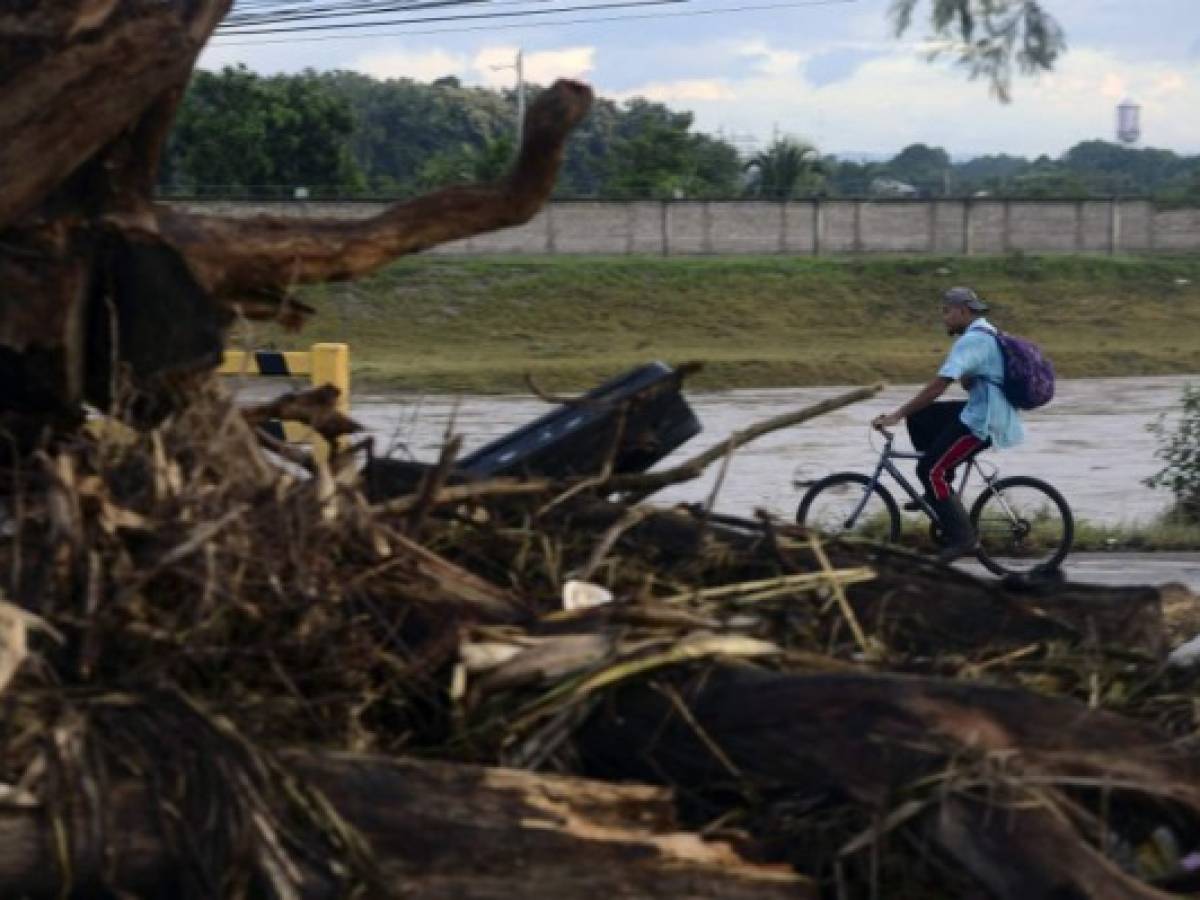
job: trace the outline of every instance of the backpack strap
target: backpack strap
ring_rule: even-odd
[[[1004,360],[1003,346],[1000,341],[1000,330],[989,323],[985,323],[987,324],[978,326],[977,330],[981,331],[993,337],[996,341],[997,347],[1001,354],[1002,364]],[[1004,384],[1003,379],[997,381],[990,378],[983,378],[982,380],[1002,390],[1003,391]],[[977,328],[973,325],[968,330]]]

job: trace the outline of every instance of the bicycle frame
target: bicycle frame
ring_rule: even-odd
[[[963,499],[975,471],[983,485],[969,505],[972,528],[980,532],[975,554],[984,567],[998,576],[1025,575],[1058,567],[1071,549],[1075,522],[1065,499],[1052,485],[1031,476],[1002,477],[997,464],[976,455],[965,461],[961,475],[953,480]],[[854,533],[873,499],[881,500],[889,531],[883,540],[901,540],[904,527],[896,499],[910,498],[909,508],[923,513],[931,524],[931,536],[936,544],[945,536],[939,533],[941,521],[934,507],[941,505],[925,499],[924,484],[901,471],[897,463],[922,460],[926,454],[895,449],[895,434],[881,427],[884,442],[881,450],[871,441],[878,458],[871,472],[835,472],[814,482],[793,481],[796,486],[808,485],[795,517],[800,526],[821,528],[834,533]],[[903,493],[897,494],[882,484],[884,474],[890,474]],[[1050,530],[1043,534],[1040,528],[1044,519]],[[874,512],[865,524],[875,527]]]
[[[917,452],[893,450],[895,433],[880,429],[885,439],[884,446],[863,496],[846,523],[846,527],[851,527],[858,519],[881,479],[882,473],[887,472],[903,490],[934,523],[938,521],[938,515],[925,499],[923,491],[918,491],[895,464],[893,460],[920,460],[923,454]],[[972,471],[977,471],[982,481],[989,486],[999,477],[999,469],[992,464],[990,473],[985,470],[976,457],[971,457],[964,468],[958,490],[959,496],[965,496],[965,490]],[[1013,511],[1005,501],[1003,495],[998,494],[997,498],[1008,517],[1015,518]]]

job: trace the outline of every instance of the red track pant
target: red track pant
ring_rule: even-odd
[[[955,468],[989,445],[990,441],[981,440],[959,421],[955,421],[941,432],[917,464],[917,474],[929,495],[938,500],[945,500],[953,493],[952,485]]]

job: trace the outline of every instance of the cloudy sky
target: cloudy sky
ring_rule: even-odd
[[[1026,155],[1057,154],[1081,140],[1113,137],[1116,104],[1130,96],[1143,106],[1144,144],[1200,154],[1200,0],[1044,0],[1066,30],[1069,50],[1053,74],[1018,80],[1009,106],[995,102],[982,82],[971,82],[950,63],[927,63],[921,26],[901,41],[890,33],[886,0],[691,0],[686,4],[580,13],[578,23],[512,27],[507,19],[425,26],[422,35],[390,27],[276,37],[216,38],[200,61],[206,69],[239,62],[264,73],[341,68],[383,77],[409,77],[424,81],[451,74],[470,84],[511,87],[514,71],[502,68],[523,48],[527,80],[545,84],[560,76],[583,78],[608,97],[642,96],[695,112],[697,128],[737,139],[744,144],[768,142],[774,134],[796,135],[815,142],[824,152],[889,154],[914,141],[943,146],[956,155],[1004,152]]]

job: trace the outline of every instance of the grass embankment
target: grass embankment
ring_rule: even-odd
[[[936,297],[951,284],[971,284],[995,303],[994,321],[1002,327],[1033,337],[1047,347],[1063,377],[1200,372],[1200,258],[1113,259],[1084,257],[820,260],[788,258],[412,258],[399,262],[373,278],[351,284],[308,289],[301,296],[321,312],[301,335],[287,335],[259,326],[248,340],[298,349],[318,339],[350,342],[356,384],[363,387],[482,392],[520,390],[525,371],[555,390],[581,388],[647,359],[703,360],[707,365],[694,387],[718,388],[925,380],[946,351]]]

